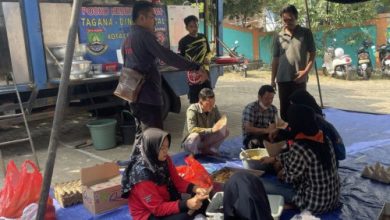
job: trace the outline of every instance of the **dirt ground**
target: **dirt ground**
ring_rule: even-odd
[[[87,111],[72,115],[67,115],[62,127],[53,176],[51,184],[80,178],[78,169],[107,161],[123,160],[127,158],[132,146],[128,145],[119,145],[112,149],[101,151],[95,150],[92,145],[77,148],[73,147],[81,141],[85,141],[91,138],[85,123],[94,120]],[[390,114],[390,79],[372,79],[368,81],[359,80],[349,81],[320,76],[323,103],[325,107],[329,107],[348,110],[384,114]],[[250,71],[245,79],[237,73],[225,73],[218,81],[215,89],[217,104],[220,110],[228,116],[228,128],[230,132],[230,137],[235,137],[241,135],[241,114],[245,105],[256,99],[259,86],[270,83],[270,71]],[[52,119],[29,122],[40,166],[43,173],[47,157],[47,152],[50,136]],[[188,106],[187,97],[181,97],[182,105],[181,114],[170,113],[164,123],[164,128],[172,134],[171,154],[181,151],[180,146],[185,117],[185,111]],[[1,149],[6,163],[11,159],[20,164],[27,159],[32,159],[31,151],[27,143],[4,146]],[[25,133],[23,125],[11,126],[0,124],[0,141],[6,141],[22,137]],[[308,86],[308,91],[313,94],[320,104],[319,94],[315,75],[311,74]],[[278,107],[279,101],[276,94],[274,104]],[[3,177],[1,177],[0,186],[3,186]],[[117,140],[120,144],[120,134]]]

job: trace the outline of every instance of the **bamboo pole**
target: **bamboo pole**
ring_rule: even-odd
[[[36,219],[39,220],[44,220],[45,211],[50,188],[53,171],[55,162],[58,143],[59,137],[59,133],[64,116],[64,112],[66,108],[66,100],[68,89],[69,79],[75,45],[75,43],[78,27],[78,22],[81,6],[83,0],[74,0],[72,8],[71,21],[70,25],[65,56],[63,72],[61,75],[61,78],[54,116],[52,129],[50,139],[48,150],[48,155],[46,163],[44,175],[43,182],[40,195],[38,211]]]
[[[323,105],[323,104],[321,88],[320,83],[319,77],[318,73],[317,64],[314,58],[314,65],[316,76],[318,89],[319,93],[320,103],[321,108],[325,107]],[[306,13],[308,25],[309,27],[310,30],[311,28],[310,18],[308,10],[308,5],[307,0],[305,0]]]

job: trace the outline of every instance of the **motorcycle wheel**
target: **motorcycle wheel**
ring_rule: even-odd
[[[323,75],[325,76],[329,76],[329,72],[328,72],[326,67],[323,67],[322,70]]]
[[[345,80],[349,81],[352,80],[353,76],[353,72],[351,68],[352,67],[344,66],[342,68],[345,73]]]
[[[246,78],[247,78],[247,68],[243,68],[243,77]]]
[[[372,72],[372,68],[370,67],[368,67],[365,72],[364,74],[364,78],[365,80],[369,80],[371,78]]]
[[[385,67],[385,68],[382,72],[382,78],[385,78],[390,76],[390,67]]]
[[[345,79],[346,80],[350,80],[350,76],[349,72],[345,66],[336,66],[334,72],[335,70],[335,72],[334,76],[338,78],[340,78],[340,77]],[[338,74],[338,72],[342,72],[342,74]]]

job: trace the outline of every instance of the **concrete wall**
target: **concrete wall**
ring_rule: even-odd
[[[254,36],[252,32],[250,31],[245,30],[245,31],[240,28],[236,28],[233,26],[229,26],[225,25],[223,29],[223,40],[226,45],[230,48],[234,47],[234,42],[237,41],[239,46],[237,50],[237,52],[250,60],[254,60],[254,49],[253,42]]]
[[[272,53],[273,33],[265,33],[258,30],[251,30],[227,24],[224,24],[224,40],[229,46],[233,45],[234,41],[238,39],[240,46],[238,51],[249,58],[253,57],[253,59],[260,59],[265,63],[270,64],[272,60]],[[326,45],[330,45],[333,38],[337,38],[336,47],[342,47],[345,51],[345,53],[350,55],[353,61],[353,65],[357,65],[357,58],[356,56],[357,50],[361,45],[361,39],[351,44],[346,44],[346,40],[351,34],[362,33],[369,34],[373,40],[375,45],[378,45],[386,43],[386,39],[390,36],[390,13],[385,14],[380,14],[377,18],[370,21],[364,26],[356,27],[344,27],[337,30],[335,34],[326,38]],[[315,33],[316,46],[318,50],[323,50],[322,38],[323,34],[322,32]],[[322,53],[320,53],[316,59],[318,67],[322,67]],[[378,62],[375,57],[375,51],[370,51],[372,61]],[[250,47],[252,48],[241,48],[246,46]]]
[[[368,34],[374,40],[374,45],[377,38],[377,30],[376,26],[372,25],[367,25],[369,26],[364,26],[338,29],[333,36],[327,36],[325,40],[325,48],[332,44],[333,38],[337,40],[335,43],[336,48],[340,47],[344,49],[344,53],[350,55],[352,59],[352,65],[357,66],[357,52],[358,48],[362,46],[362,42],[363,38],[359,39],[355,39],[357,40],[351,44],[347,44],[347,39],[356,34]],[[317,50],[324,50],[324,45],[322,44],[323,32],[315,32],[315,37]],[[323,58],[319,52],[316,58],[317,66],[321,67],[323,63]],[[373,66],[375,67],[375,50],[369,48],[370,58],[372,62],[374,62]]]
[[[254,45],[258,44],[253,42],[256,41],[258,37],[256,31],[250,30],[240,27],[232,25],[226,24],[224,24],[223,33],[223,42],[230,48],[234,47],[234,43],[237,39],[239,45],[238,50],[237,48],[238,53],[243,55],[247,58],[251,60],[259,59],[258,58],[258,54],[256,54],[257,50],[256,50]],[[199,31],[200,33],[204,33],[204,22],[201,20],[199,23]],[[211,29],[209,26],[208,35],[209,36],[213,36],[213,34]],[[223,52],[227,54],[226,50]]]
[[[267,34],[269,35],[262,36],[258,38],[259,43],[258,48],[260,56],[259,57],[263,62],[267,64],[271,64],[272,60],[272,47],[274,35],[272,34]]]

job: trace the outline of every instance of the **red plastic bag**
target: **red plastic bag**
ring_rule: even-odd
[[[180,166],[176,167],[178,173],[183,179],[203,188],[208,188],[212,186],[213,184],[211,176],[209,174],[205,168],[191,155],[184,159],[187,165]]]
[[[27,206],[32,203],[37,203],[39,199],[42,182],[42,176],[38,168],[32,161],[28,160],[24,161],[21,167],[20,172],[12,159],[7,166],[7,170],[3,188],[0,192],[0,216],[11,218],[17,218],[21,217],[23,210]],[[53,205],[49,200],[48,205]],[[32,168],[32,172],[29,171],[29,167]]]

